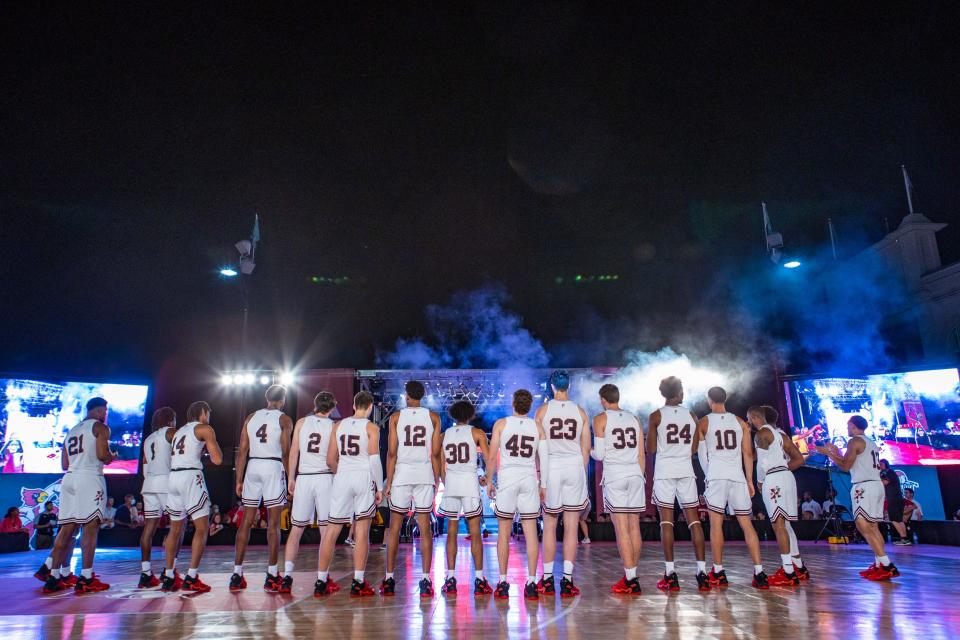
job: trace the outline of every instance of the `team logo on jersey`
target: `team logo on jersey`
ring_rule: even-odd
[[[781,493],[781,489],[778,485],[770,488],[770,498],[773,502],[777,503],[779,499],[782,495]]]
[[[34,488],[22,487],[20,493],[21,503],[19,507],[20,515],[23,525],[28,530],[28,534],[32,537],[35,525],[47,502],[51,502],[59,509],[59,505],[62,480],[58,480],[44,488]]]
[[[95,497],[94,501],[97,503],[101,502],[103,499],[104,493],[102,490],[98,490],[95,496]]]
[[[859,503],[865,494],[865,489],[858,487],[854,489],[853,497],[855,501]]]
[[[198,474],[196,476],[196,485],[198,486],[202,486],[203,481],[201,476],[202,475]]]

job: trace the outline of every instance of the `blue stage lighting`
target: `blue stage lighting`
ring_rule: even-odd
[[[800,267],[802,263],[801,262],[796,260],[792,260],[785,263],[783,264],[784,268],[790,269],[794,269]]]
[[[227,277],[234,277],[238,275],[238,273],[235,269],[228,267],[224,267],[219,270],[220,275]]]

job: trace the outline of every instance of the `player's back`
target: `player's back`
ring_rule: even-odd
[[[448,428],[443,434],[442,449],[446,468],[444,486],[446,495],[456,496],[472,495],[478,493],[477,472],[477,448],[473,433],[473,427],[469,425],[456,425]]]
[[[642,444],[643,432],[638,418],[631,412],[619,410],[605,410],[606,422],[604,437],[606,444],[603,459],[603,481],[608,482],[618,478],[641,474],[641,470],[639,463],[639,451]]]
[[[704,437],[708,458],[706,479],[721,479],[745,482],[745,477],[743,469],[742,448],[743,429],[735,415],[728,412],[723,413],[711,413],[707,415],[707,427]]]
[[[358,471],[369,472],[369,439],[367,428],[369,421],[365,418],[348,418],[341,421],[337,429],[337,444],[339,451],[339,458],[337,471],[338,475],[345,472]]]
[[[283,411],[276,409],[261,409],[251,414],[246,427],[249,444],[249,459],[255,459],[282,460],[281,436],[282,432],[280,421]]]
[[[98,420],[87,419],[71,428],[67,434],[64,443],[68,458],[68,472],[76,473],[102,475],[104,463],[97,457],[97,440],[93,429]]]
[[[536,474],[536,462],[535,457],[539,440],[539,432],[535,421],[530,417],[510,416],[504,419],[505,423],[500,436],[499,454],[501,479],[504,474]]]
[[[298,472],[303,474],[330,473],[326,460],[329,444],[330,435],[333,425],[333,420],[313,415],[309,415],[304,418],[300,428],[298,442],[299,449]]]
[[[397,463],[393,485],[434,484],[434,474],[432,460],[432,449],[434,426],[430,410],[425,407],[408,407],[399,411],[396,427],[398,444],[397,451]]]
[[[146,464],[144,470],[144,478],[167,476],[171,468],[172,446],[167,439],[167,428],[160,428],[149,435],[143,442],[143,449],[145,453]]]
[[[547,404],[541,421],[546,437],[551,465],[556,461],[561,461],[565,458],[582,457],[583,455],[580,439],[582,431],[585,427],[580,407],[574,402],[567,400],[550,400]]]
[[[758,477],[763,477],[763,474],[767,474],[784,470],[788,470],[786,453],[784,449],[782,431],[770,425],[766,424],[760,427],[760,430],[769,430],[773,436],[773,440],[766,450],[757,446],[757,461]]]
[[[689,410],[681,406],[664,406],[659,410],[660,420],[657,430],[657,447],[654,474],[654,478],[682,478],[694,476],[691,448],[695,426]]]
[[[199,422],[189,422],[181,427],[175,432],[172,443],[171,470],[190,469],[202,469],[201,457],[205,446],[205,442],[197,438],[195,429]]]
[[[850,470],[852,483],[857,483],[875,480],[880,481],[879,452],[876,443],[872,440],[861,435],[858,435],[853,438],[859,438],[863,440],[865,444],[864,450],[855,459]]]

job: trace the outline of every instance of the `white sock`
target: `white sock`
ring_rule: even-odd
[[[543,562],[543,570],[544,576],[552,576],[553,570],[554,562]]]
[[[50,575],[54,578],[60,578],[61,576],[61,571],[58,567],[57,569],[51,569],[51,573]]]
[[[786,521],[786,528],[790,542],[790,552],[792,556],[798,556],[799,554],[798,540],[790,522],[791,521]]]
[[[173,560],[173,563],[172,570],[175,570],[176,565],[177,561],[177,560],[176,556]]]
[[[268,574],[273,577],[277,576],[278,572],[278,565],[270,565],[267,570]]]
[[[877,560],[880,565],[885,567],[890,565],[891,564],[892,564],[888,556],[884,555],[885,556],[881,556],[877,557]]]
[[[329,575],[327,571],[318,571],[317,574],[319,580],[322,581],[326,582],[328,578],[328,574]]]
[[[536,576],[527,576],[527,584],[532,584],[530,583],[536,584],[537,581]]]
[[[394,574],[393,572],[389,572],[385,574],[385,580],[395,579],[394,578]]]
[[[364,571],[355,571],[354,574],[354,579],[361,582],[364,580]]]
[[[234,565],[234,573],[241,576],[243,575],[243,569],[242,565]]]
[[[718,564],[714,563],[713,565],[713,569],[714,573],[718,573],[722,571],[724,569],[723,568],[722,564]]]
[[[475,578],[481,580],[481,581],[485,580],[484,574],[482,569],[475,571]]]
[[[762,564],[755,564],[754,567],[754,571],[755,575],[759,574],[763,572],[763,569]]]
[[[570,579],[572,576],[573,569],[575,564],[571,561],[563,561],[563,573],[565,578]]]
[[[294,570],[294,562],[290,561],[285,561],[285,574],[289,574],[293,572]]]
[[[83,568],[81,572],[82,577],[87,579],[91,579],[93,574],[93,572],[92,567],[90,568]]]
[[[48,569],[52,569],[53,567],[53,562],[52,557],[47,557],[44,563],[45,565]]]
[[[60,567],[60,575],[64,577],[68,576],[71,574],[71,570],[69,566],[65,565]]]
[[[633,566],[633,568],[624,568],[625,577],[628,581],[636,578],[637,568]]]
[[[794,570],[792,558],[789,554],[781,554],[781,559],[784,572],[788,574],[793,574]]]
[[[508,582],[508,576],[504,575],[500,575],[499,578],[499,582],[505,583]]]
[[[795,566],[802,569],[804,565],[802,559],[798,556],[793,556],[792,559],[792,564],[797,565]]]
[[[143,573],[150,573],[152,572],[151,565],[150,561],[145,561],[141,562],[141,569]]]
[[[665,572],[668,576],[669,575],[675,572],[675,567],[674,562],[669,562],[665,561]],[[701,572],[704,569],[700,568]],[[699,566],[700,562],[699,564],[698,562],[698,568]]]
[[[446,579],[449,579],[454,577],[455,571],[453,570],[449,570],[449,568],[446,572]]]
[[[188,577],[192,578],[196,578],[198,574],[198,568],[188,568],[187,575]]]

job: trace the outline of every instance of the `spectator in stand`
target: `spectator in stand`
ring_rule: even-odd
[[[115,509],[114,520],[116,524],[128,528],[132,528],[136,525],[133,516],[133,509],[135,509],[135,497],[131,494],[127,494],[124,498],[123,503]]]
[[[707,507],[705,496],[704,494],[699,494],[699,501],[697,507],[698,515],[702,522],[707,522],[709,517],[709,511]]]
[[[803,495],[803,501],[800,506],[804,521],[805,520],[817,520],[822,519],[823,511],[819,503],[813,499],[812,493],[809,491],[805,491]]]
[[[219,508],[215,505],[216,510],[212,516],[208,532],[209,531],[208,537],[212,538],[225,529],[222,516],[219,512]]]
[[[227,514],[227,524],[235,528],[239,527],[242,521],[244,512],[242,503],[239,499]]]
[[[107,504],[104,510],[103,519],[100,525],[100,529],[110,529],[114,528],[117,509],[114,505],[115,503],[114,498],[110,497],[107,500]]]
[[[258,511],[256,523],[255,527],[259,529],[266,529],[268,525],[268,516],[267,509],[263,506],[261,506]]]
[[[828,487],[826,494],[826,498],[822,505],[822,511],[824,515],[828,515],[835,504],[836,492],[832,487]]]
[[[908,538],[904,518],[904,502],[899,475],[890,466],[886,459],[881,459],[880,464],[880,477],[885,489],[887,517],[899,538],[893,541],[893,545],[904,546],[912,545],[912,541]]]
[[[44,509],[38,518],[35,528],[36,533],[35,546],[36,550],[51,548],[53,543],[53,539],[56,533],[56,529],[58,521],[58,515],[54,510],[54,506],[52,502],[48,501],[44,503]]]
[[[13,533],[26,532],[21,520],[18,507],[13,506],[8,509],[4,518],[0,522],[0,533]]]
[[[580,543],[583,544],[590,544],[591,540],[589,536],[588,519],[591,513],[592,504],[588,501],[587,506],[583,509],[579,515],[578,523],[579,529],[583,537]]]
[[[904,500],[904,521],[920,521],[923,517],[923,513],[921,505],[915,498],[915,493],[914,489],[908,488],[904,490],[905,497]]]
[[[144,526],[145,522],[145,517],[143,511],[144,507],[142,502],[137,502],[135,505],[135,510],[131,510],[131,516],[135,523],[135,526],[140,527]]]

